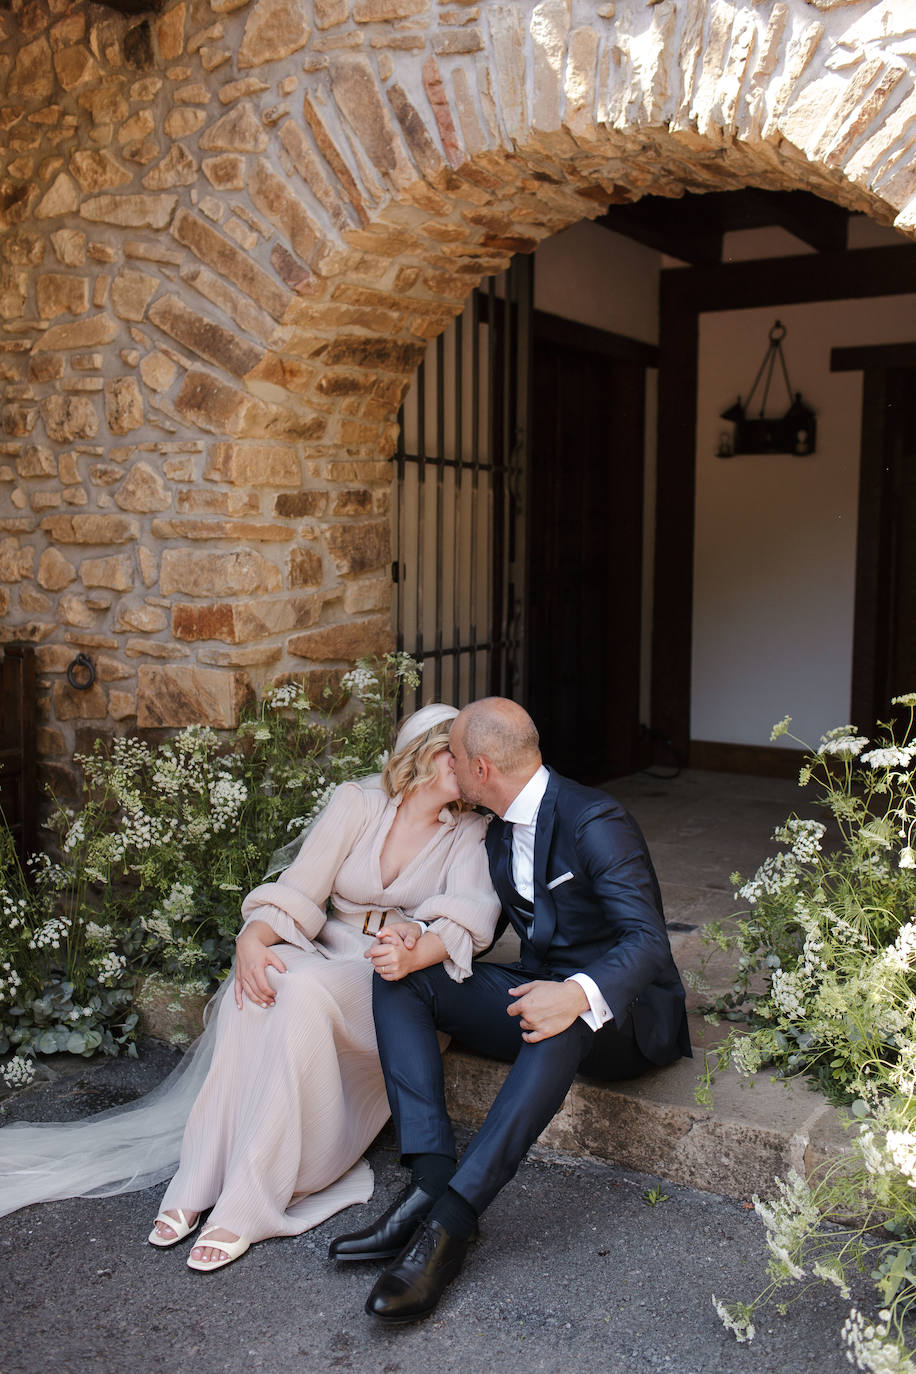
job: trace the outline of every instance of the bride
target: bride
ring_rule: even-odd
[[[174,1245],[195,1231],[205,1210],[210,1216],[187,1260],[190,1268],[207,1271],[225,1266],[265,1237],[300,1234],[343,1208],[371,1197],[373,1174],[361,1157],[390,1114],[376,1048],[371,1005],[372,973],[390,981],[438,962],[459,982],[470,974],[472,956],[490,944],[499,908],[488,874],[484,818],[462,809],[447,737],[456,708],[435,703],[405,720],[382,777],[340,785],[306,836],[292,866],[245,898],[234,972],[218,995],[216,1012],[185,1066],[140,1103],[71,1125],[15,1125],[0,1130],[0,1214],[35,1201],[78,1195],[103,1195],[146,1187],[172,1173],[183,1126],[179,1163],[148,1240],[159,1248]]]

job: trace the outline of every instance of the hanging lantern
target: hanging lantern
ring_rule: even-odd
[[[720,414],[720,418],[734,423],[734,441],[729,452],[721,434],[716,456],[724,458],[737,454],[786,453],[804,457],[815,452],[816,418],[814,411],[804,403],[800,391],[793,394],[782,349],[782,342],[787,332],[778,319],[770,331],[768,348],[745,403],[740,398]],[[768,417],[764,414],[777,357],[780,363],[790,406],[782,417]],[[755,416],[749,414],[756,392],[762,380],[763,384],[759,413]]]

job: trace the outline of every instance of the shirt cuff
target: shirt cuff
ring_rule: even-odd
[[[592,978],[583,973],[577,973],[564,981],[575,981],[582,987],[588,999],[590,1010],[580,1013],[580,1017],[591,1030],[596,1031],[608,1021],[613,1019],[613,1014],[597,985]]]

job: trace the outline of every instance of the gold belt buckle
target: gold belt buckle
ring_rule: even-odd
[[[362,932],[365,935],[377,935],[384,925],[388,914],[387,911],[368,910],[365,914],[364,922]],[[377,928],[374,932],[369,930],[369,925],[374,914],[378,914],[380,919]]]

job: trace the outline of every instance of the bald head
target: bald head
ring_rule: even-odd
[[[508,804],[541,764],[538,732],[528,713],[514,701],[499,697],[490,697],[471,703],[460,712],[453,725],[449,744],[455,761],[455,769],[463,797],[468,801],[484,804],[502,814],[502,803]]]

